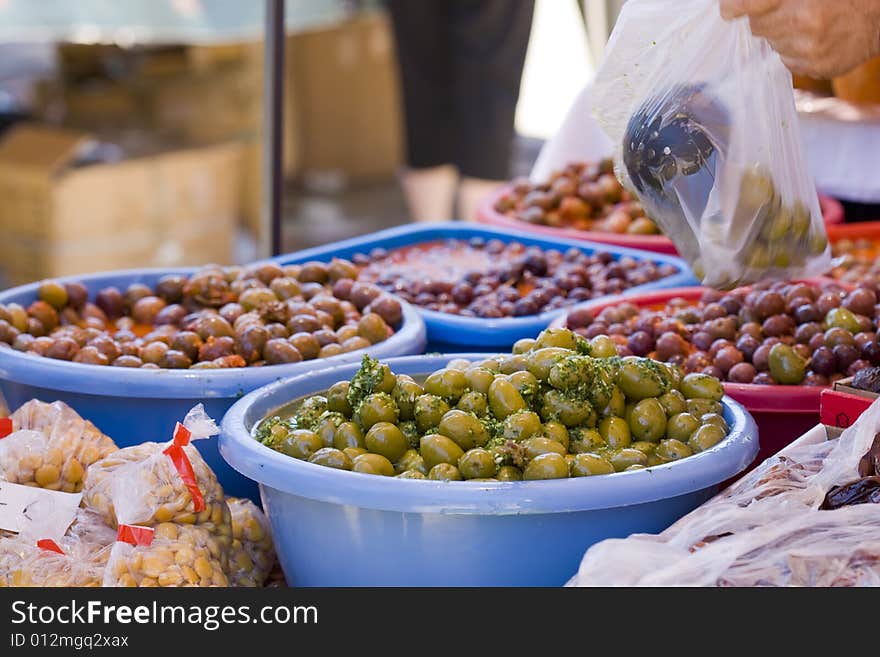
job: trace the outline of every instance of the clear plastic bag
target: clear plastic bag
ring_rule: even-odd
[[[840,586],[880,585],[880,505],[869,503],[829,510],[820,510],[830,490],[847,485],[862,478],[860,467],[880,431],[880,402],[876,402],[838,439],[799,446],[771,459],[702,506],[657,535],[638,535],[599,542],[587,551],[578,572],[568,585],[579,586]]]
[[[671,239],[706,286],[729,288],[763,279],[788,279],[820,274],[830,268],[830,253],[816,191],[805,160],[789,71],[764,40],[752,36],[747,20],[722,21],[717,0],[629,0],[621,13],[593,85],[593,113],[614,144],[616,172],[622,183],[636,193],[645,209]]]
[[[166,443],[149,442],[121,449],[91,466],[88,471],[83,494],[83,505],[101,515],[109,525],[115,527],[119,524],[152,526],[165,522],[200,525],[209,529],[228,546],[232,541],[230,513],[221,487],[215,475],[194,446],[187,444],[179,447],[177,455],[183,454],[186,458],[183,464],[168,451],[175,443],[171,441]],[[191,440],[205,439],[218,433],[216,425],[205,413],[202,406],[198,405],[188,413],[182,425],[189,431]],[[193,480],[187,481],[181,469],[187,461]]]
[[[82,490],[86,470],[95,462],[113,453],[118,449],[112,439],[102,433],[91,423],[83,419],[72,409],[62,402],[47,403],[33,400],[24,404],[11,415],[14,432],[0,440],[0,478],[8,482],[73,493]]]
[[[264,585],[275,563],[276,557],[272,541],[270,527],[265,516],[255,504],[248,499],[226,498],[231,514],[233,541],[229,559],[229,579],[232,586],[260,587]]]

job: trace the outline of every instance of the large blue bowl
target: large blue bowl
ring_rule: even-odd
[[[209,415],[219,420],[232,404],[246,393],[286,377],[301,375],[336,364],[360,361],[365,352],[384,357],[421,353],[425,345],[425,324],[411,306],[403,304],[403,323],[399,330],[386,341],[372,347],[320,360],[283,365],[217,370],[153,370],[98,366],[54,360],[5,348],[0,349],[0,390],[12,409],[33,398],[51,402],[57,400],[65,402],[124,447],[146,441],[169,441],[176,421],[181,420],[190,408],[202,401]],[[80,281],[87,287],[91,297],[102,288],[116,286],[122,289],[135,282],[153,285],[165,274],[192,274],[194,268],[172,270],[146,269],[120,271],[58,279]],[[204,458],[214,470],[227,494],[258,500],[256,484],[229,467],[219,455],[216,439],[196,441]],[[29,284],[0,293],[0,304],[15,302],[27,307],[36,297],[38,284]]]
[[[696,279],[683,260],[672,256],[577,240],[543,237],[534,234],[507,229],[503,230],[454,222],[427,225],[408,225],[277,257],[275,261],[281,264],[297,264],[309,261],[328,261],[334,257],[349,258],[358,253],[368,253],[374,248],[390,249],[438,240],[479,238],[500,240],[506,243],[517,241],[529,246],[561,250],[574,248],[589,254],[599,251],[611,254],[615,260],[625,256],[674,266],[678,273],[644,285],[633,287],[623,293],[627,296],[653,290],[698,284]],[[421,308],[416,308],[426,322],[429,343],[452,345],[466,349],[489,347],[497,349],[509,348],[520,338],[534,337],[552,321],[567,312],[566,307],[531,316],[497,319],[464,317]]]
[[[585,550],[596,541],[638,532],[657,533],[716,493],[719,484],[747,468],[759,450],[756,424],[742,406],[725,396],[724,415],[731,428],[730,436],[715,447],[681,461],[638,471],[584,478],[546,481],[481,483],[397,479],[337,470],[290,458],[257,442],[250,436],[253,426],[280,406],[298,398],[323,391],[338,380],[351,378],[357,366],[340,366],[276,383],[247,395],[230,409],[222,422],[220,453],[235,469],[259,482],[263,504],[271,523],[276,549],[289,584],[300,586],[555,586],[564,584],[577,569]],[[394,372],[421,376],[444,366],[451,358],[483,359],[483,353],[396,358],[386,361]]]

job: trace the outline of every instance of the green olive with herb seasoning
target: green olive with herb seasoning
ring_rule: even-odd
[[[479,447],[468,450],[458,461],[458,468],[461,474],[465,479],[488,478],[495,476],[498,469],[493,454],[487,450]]]
[[[557,453],[543,453],[531,460],[523,471],[523,479],[527,481],[532,480],[543,480],[565,478],[569,477],[569,470],[568,465],[563,456]]]
[[[460,446],[451,439],[445,436],[438,434],[429,434],[421,438],[420,442],[419,451],[422,456],[429,471],[436,465],[440,463],[445,463],[456,465],[464,452]]]
[[[399,411],[392,397],[386,393],[375,393],[365,397],[356,410],[356,415],[360,424],[364,430],[368,430],[375,424],[380,422],[395,423],[399,420]]]
[[[416,399],[413,412],[415,421],[418,427],[422,432],[426,432],[438,426],[442,418],[450,409],[449,405],[441,398],[432,394],[425,394],[420,396]]]
[[[474,391],[469,391],[462,396],[456,406],[457,409],[474,414],[479,417],[487,416],[488,411],[488,402],[487,398],[484,394]]]
[[[632,440],[632,436],[630,428],[627,422],[619,417],[612,416],[603,419],[598,426],[598,430],[600,435],[610,449],[621,449],[629,446]]]
[[[337,469],[350,470],[352,467],[352,460],[342,451],[338,449],[330,447],[324,447],[313,453],[308,459],[309,462],[314,464]]]
[[[723,386],[719,380],[709,375],[700,373],[690,373],[685,376],[681,383],[680,390],[687,399],[707,399],[713,401],[720,402],[724,394]]]
[[[283,453],[294,458],[301,459],[307,459],[324,446],[320,437],[315,433],[311,431],[303,429],[297,429],[288,433],[278,444],[277,449]]]
[[[465,375],[469,388],[484,395],[488,393],[489,388],[497,373],[483,367],[479,367],[475,366],[470,368],[465,371]]]
[[[415,449],[409,448],[394,465],[396,472],[401,473],[407,471],[417,471],[424,475],[427,475],[428,469],[424,460],[420,453]]]
[[[350,447],[365,447],[364,436],[360,426],[356,423],[348,421],[343,423],[338,426],[334,435],[333,446],[338,449],[343,450]]]
[[[492,382],[488,390],[488,399],[490,410],[497,419],[501,420],[518,411],[527,409],[527,405],[522,396],[516,388],[508,379],[501,377],[496,377]]]
[[[509,465],[504,465],[499,468],[495,478],[499,481],[522,481],[522,471],[515,466]]]
[[[503,421],[501,434],[504,439],[520,442],[532,437],[541,435],[542,431],[542,426],[540,417],[535,413],[531,411],[520,411],[510,415]]]
[[[578,337],[573,331],[565,328],[548,328],[541,332],[536,339],[535,347],[538,349],[549,347],[557,347],[572,351],[577,351]]]
[[[570,437],[568,429],[561,423],[553,421],[543,423],[543,432],[544,436],[561,444],[568,450],[570,442]]]
[[[606,459],[594,453],[581,453],[575,455],[572,463],[570,467],[570,473],[572,477],[579,477],[609,474],[615,472],[614,466]]]
[[[610,457],[610,461],[616,472],[622,472],[634,465],[647,466],[648,460],[648,456],[641,451],[631,448],[625,448],[613,452]]]
[[[718,444],[725,439],[726,433],[721,427],[715,424],[704,424],[695,431],[689,438],[686,445],[694,452],[701,452],[711,448]]]
[[[485,427],[476,416],[458,409],[454,409],[447,412],[442,418],[438,427],[438,433],[450,438],[466,451],[475,447],[485,445],[489,438],[489,434]]]
[[[348,397],[350,383],[347,381],[339,381],[332,386],[328,391],[327,396],[328,410],[340,413],[347,416],[351,414],[352,410]]]
[[[352,471],[366,474],[386,476],[394,476],[395,472],[392,464],[387,458],[381,455],[368,452],[355,457],[352,461]]]
[[[387,422],[380,422],[375,424],[370,428],[365,437],[365,444],[368,451],[385,456],[392,464],[402,457],[408,448],[408,442],[397,425]]]
[[[399,418],[404,421],[414,419],[415,400],[425,393],[421,385],[409,378],[398,377],[396,384],[391,393],[392,398],[395,402],[399,410]]]
[[[427,476],[428,480],[445,481],[462,481],[462,474],[456,466],[448,463],[440,463],[432,467]]]
[[[666,433],[666,438],[675,439],[684,442],[701,426],[701,422],[694,416],[689,413],[683,412],[669,418],[667,422]]]
[[[632,436],[637,440],[643,441],[656,442],[662,438],[666,430],[667,420],[665,412],[659,401],[655,398],[647,398],[639,401],[631,411],[628,421]]]
[[[467,389],[468,383],[465,373],[459,370],[447,368],[443,368],[429,375],[425,381],[424,385],[424,389],[426,393],[438,396],[448,401],[453,402],[457,401],[464,393]]]

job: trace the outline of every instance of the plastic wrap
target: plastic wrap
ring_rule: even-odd
[[[78,492],[82,489],[86,469],[95,462],[115,452],[117,448],[112,439],[102,433],[91,423],[82,418],[68,406],[60,402],[49,404],[35,400],[24,404],[10,416],[13,432],[0,440],[0,478],[9,482],[68,492]]]
[[[790,74],[766,41],[751,36],[747,20],[722,21],[716,0],[630,0],[623,8],[594,83],[594,112],[615,148],[616,174],[639,198],[649,216],[656,221],[706,285],[725,289],[771,277],[780,280],[817,275],[829,269],[830,255],[819,203],[803,152]]]
[[[796,447],[768,460],[756,470],[658,535],[634,535],[628,538],[603,541],[588,549],[577,574],[568,585],[591,586],[635,585],[642,586],[835,586],[880,585],[880,507],[870,503],[821,511],[829,492],[864,478],[864,457],[870,453],[880,426],[880,403],[876,402],[839,439]]]
[[[119,539],[113,546],[102,584],[108,587],[154,587],[193,586],[204,587],[229,585],[226,573],[228,566],[227,547],[221,543],[213,532],[203,527],[165,522],[147,530],[151,536],[148,542],[129,542]]]
[[[229,546],[232,541],[230,514],[222,488],[213,472],[203,459],[196,448],[186,441],[173,441],[166,443],[149,442],[119,450],[89,468],[84,490],[83,502],[86,507],[100,514],[111,527],[120,524],[153,526],[165,522],[200,525],[208,529]],[[190,440],[205,439],[219,432],[216,426],[199,404],[187,416],[182,425]]]
[[[260,587],[264,585],[276,561],[269,523],[262,511],[251,500],[235,498],[226,498],[231,514],[233,541],[229,558],[229,579],[232,586]]]

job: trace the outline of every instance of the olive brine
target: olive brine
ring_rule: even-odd
[[[307,397],[262,420],[253,433],[257,440],[283,454],[320,465],[363,473],[414,479],[489,481],[535,480],[587,476],[642,469],[679,460],[708,449],[723,441],[730,430],[723,416],[721,381],[700,372],[684,376],[677,367],[640,357],[618,357],[614,343],[605,335],[587,340],[567,329],[555,328],[516,343],[512,354],[474,362],[453,360],[421,381],[395,372],[367,355],[352,380],[336,382],[325,394]]]

